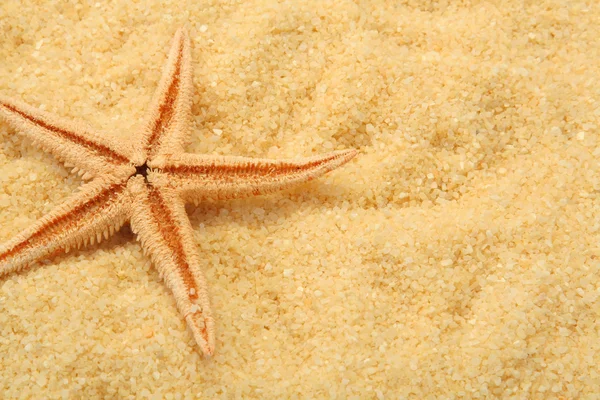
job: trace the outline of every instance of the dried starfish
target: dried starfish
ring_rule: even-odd
[[[87,182],[77,192],[30,227],[0,247],[0,276],[16,272],[44,258],[107,238],[129,221],[131,228],[174,296],[178,307],[204,354],[213,355],[215,345],[214,326],[205,279],[201,270],[192,228],[184,207],[186,201],[199,201],[205,198],[229,199],[272,192],[315,178],[347,162],[357,153],[353,150],[333,152],[325,155],[295,160],[277,160],[192,154],[184,152],[184,143],[190,132],[191,99],[193,90],[190,45],[186,32],[181,28],[175,35],[165,68],[137,142],[123,142],[94,132],[90,127],[38,110],[19,101],[0,96],[0,113],[15,130],[83,176]]]

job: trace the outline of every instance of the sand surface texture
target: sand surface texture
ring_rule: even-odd
[[[62,116],[83,120],[117,138],[133,135],[157,83],[174,31],[185,25],[191,36],[195,78],[194,125],[189,152],[281,158],[309,155],[353,147],[362,153],[351,163],[317,181],[274,195],[231,202],[208,202],[188,209],[210,289],[217,326],[217,349],[213,359],[203,359],[174,302],[128,228],[98,246],[52,258],[41,266],[0,279],[0,393],[2,398],[150,398],[154,399],[231,398],[316,398],[397,399],[506,398],[525,399],[592,398],[600,392],[600,273],[599,148],[600,92],[600,7],[596,1],[483,2],[375,1],[129,1],[85,2],[2,0],[0,6],[0,92]],[[5,241],[49,211],[80,185],[80,179],[0,122],[0,241]]]

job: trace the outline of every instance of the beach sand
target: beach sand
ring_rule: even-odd
[[[127,227],[103,244],[47,260],[43,265],[0,279],[0,398],[294,399],[299,398],[380,399],[549,399],[594,398],[600,393],[600,202],[599,198],[600,44],[600,5],[592,1],[487,2],[483,1],[291,1],[126,1],[86,2],[3,0],[0,5],[0,92],[62,116],[85,121],[117,138],[134,135],[159,78],[175,29],[185,25],[191,36],[195,90],[190,152],[288,159],[352,147],[361,151],[352,162],[318,180],[278,194],[230,202],[211,201],[188,208],[214,308],[217,337],[216,355],[205,360],[176,308],[174,300]],[[0,242],[5,241],[52,209],[80,185],[81,180],[0,121]]]

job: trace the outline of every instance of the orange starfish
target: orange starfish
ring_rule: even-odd
[[[184,143],[190,132],[191,99],[193,90],[190,45],[186,32],[181,29],[175,35],[165,68],[145,121],[136,142],[117,141],[93,132],[91,128],[38,110],[21,102],[0,96],[0,113],[17,132],[28,138],[41,149],[50,153],[82,175],[87,182],[74,194],[31,227],[0,246],[0,276],[18,271],[54,254],[107,238],[128,221],[141,244],[174,296],[178,307],[204,354],[213,355],[215,345],[214,326],[205,279],[199,267],[199,257],[193,237],[193,231],[184,207],[186,201],[198,201],[206,198],[229,199],[272,192],[315,178],[347,162],[357,153],[352,149],[309,158],[284,161],[226,156],[199,155],[184,152]]]

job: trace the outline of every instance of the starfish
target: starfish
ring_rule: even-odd
[[[190,123],[193,87],[190,43],[185,29],[179,29],[174,37],[160,81],[140,130],[132,139],[118,140],[102,135],[83,123],[70,121],[0,95],[0,113],[14,130],[82,176],[84,183],[76,192],[27,229],[0,246],[0,277],[17,272],[46,258],[106,239],[128,222],[137,239],[175,298],[177,306],[199,347],[206,356],[213,355],[215,344],[214,321],[211,311],[206,281],[200,268],[199,256],[193,237],[193,229],[185,210],[185,203],[213,199],[231,199],[268,193],[311,180],[349,161],[356,154],[356,150],[344,150],[302,159],[284,160],[194,154],[185,152],[184,147],[191,130]]]

